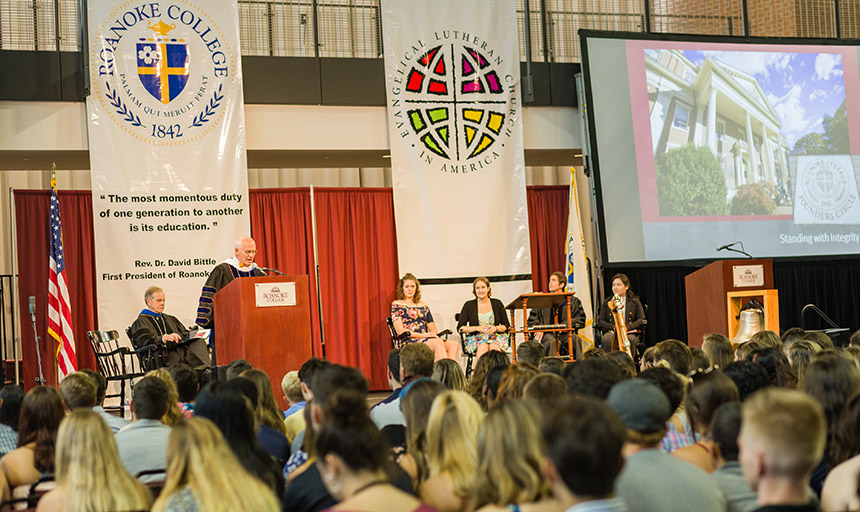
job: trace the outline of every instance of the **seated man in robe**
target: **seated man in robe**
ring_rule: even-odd
[[[209,350],[204,339],[195,339],[185,344],[189,332],[176,317],[163,313],[165,306],[165,295],[163,290],[156,286],[151,286],[146,291],[144,297],[146,305],[130,328],[130,337],[135,347],[139,348],[148,345],[163,345],[167,347],[166,365],[170,366],[183,361],[195,368],[201,368],[210,366]]]

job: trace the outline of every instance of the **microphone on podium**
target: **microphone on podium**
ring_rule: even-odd
[[[738,242],[740,241],[736,242],[720,246],[716,248],[716,251],[721,251],[729,248],[741,242]]]

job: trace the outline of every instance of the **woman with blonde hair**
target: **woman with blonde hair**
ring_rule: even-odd
[[[518,505],[519,510],[528,511],[557,510],[559,505],[549,498],[550,486],[541,473],[541,464],[545,454],[538,420],[539,412],[536,407],[521,400],[509,400],[498,403],[487,415],[478,432],[478,469],[476,481],[472,493],[472,509],[479,509],[483,512],[509,510],[508,505]]]
[[[161,421],[168,426],[172,426],[183,416],[178,404],[179,397],[178,393],[178,389],[175,382],[166,368],[160,368],[146,373],[144,377],[155,377],[166,383],[168,388],[168,407],[166,412]]]
[[[270,489],[258,479],[252,476],[243,468],[218,429],[210,420],[200,417],[193,417],[175,424],[168,440],[166,481],[159,497],[152,508],[153,512],[182,512],[199,510],[209,512],[233,512],[239,510],[251,510],[261,512],[276,512],[280,510],[280,504]]]
[[[817,343],[806,340],[800,340],[791,345],[788,351],[788,356],[790,364],[797,376],[798,381],[797,388],[802,389],[808,368],[812,358],[815,354],[821,351],[821,347]]]
[[[467,384],[464,373],[458,362],[452,359],[441,359],[434,363],[431,379],[441,383],[451,390],[465,391]]]
[[[56,475],[57,487],[45,495],[38,503],[37,511],[111,511],[122,512],[148,509],[152,503],[152,497],[148,488],[130,475],[123,466],[119,458],[117,446],[111,431],[102,417],[90,409],[77,409],[61,422],[57,438],[56,455]]]
[[[258,419],[260,423],[278,431],[282,434],[286,435],[283,413],[278,407],[275,401],[269,377],[265,372],[257,369],[251,369],[245,371],[240,374],[241,377],[251,380],[257,388],[258,392],[258,403],[256,413]]]
[[[473,489],[478,464],[477,453],[477,434],[484,415],[476,401],[463,391],[446,391],[435,398],[427,422],[426,438],[428,478],[418,486],[419,497],[439,512],[459,512],[467,510],[468,501]]]

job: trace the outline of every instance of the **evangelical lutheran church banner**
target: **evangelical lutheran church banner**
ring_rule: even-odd
[[[193,324],[200,291],[212,266],[232,255],[232,240],[249,233],[247,170],[236,0],[186,0],[136,1],[102,0],[88,2],[91,95],[87,99],[88,126],[92,181],[99,323],[101,328],[122,330],[133,322],[144,305],[143,294],[150,285],[163,287],[167,298],[166,312],[178,317],[186,325]]]
[[[393,190],[400,273],[413,272],[422,281],[423,297],[431,307],[438,329],[450,326],[464,301],[472,298],[472,279],[482,275],[494,280],[491,293],[506,303],[532,287],[521,116],[520,81],[515,0],[382,0],[389,133],[393,178]]]

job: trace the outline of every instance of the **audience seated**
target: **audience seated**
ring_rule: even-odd
[[[532,365],[536,368],[539,366],[540,360],[545,356],[545,350],[542,344],[536,341],[527,341],[517,345],[516,350],[516,359],[517,363],[528,363]]]
[[[491,368],[502,365],[507,366],[510,364],[510,359],[504,352],[496,351],[489,351],[478,359],[468,384],[466,390],[482,407],[486,411],[487,409],[484,397],[487,374]]]
[[[256,410],[256,417],[259,423],[280,433],[285,436],[285,429],[283,419],[283,414],[277,405],[275,401],[270,379],[266,373],[258,369],[250,369],[241,373],[239,376],[250,380],[256,385],[258,393],[258,400]]]
[[[401,403],[406,423],[406,452],[399,457],[398,463],[411,478],[415,486],[427,478],[428,472],[426,457],[426,433],[427,421],[433,402],[437,396],[447,389],[440,383],[427,378],[421,378],[410,383],[404,387]]]
[[[733,362],[735,357],[734,350],[730,341],[725,335],[717,333],[704,335],[703,339],[702,348],[707,357],[709,362],[709,366],[715,366],[723,370],[729,364]]]
[[[850,399],[845,408],[836,435],[840,451],[838,459],[839,463],[830,471],[824,483],[821,495],[821,505],[823,510],[830,511],[853,511],[860,510],[860,496],[858,496],[858,477],[860,477],[860,392]]]
[[[516,363],[508,367],[502,374],[495,397],[494,404],[507,399],[517,399],[522,398],[524,388],[529,381],[540,374],[536,366],[526,363]]]
[[[211,382],[199,393],[194,415],[209,419],[219,429],[228,445],[246,471],[267,485],[278,497],[284,491],[284,480],[281,470],[282,464],[277,463],[262,447],[255,433],[254,415],[250,402],[234,388],[219,382]]]
[[[525,504],[535,504],[529,510],[544,508],[550,510],[557,509],[557,504],[548,499],[550,489],[540,470],[545,454],[539,429],[538,412],[536,407],[521,400],[505,400],[490,410],[479,429],[477,445],[478,462],[477,475],[470,498],[470,510],[478,509],[482,512],[508,511],[508,505],[517,504],[522,511]],[[566,386],[560,377],[551,374],[542,376],[554,378],[562,383],[562,394]]]
[[[434,399],[427,422],[426,435],[426,446],[428,477],[418,485],[419,497],[439,512],[461,512],[467,510],[468,500],[472,492],[477,469],[477,433],[483,419],[483,413],[479,405],[467,393],[460,391],[445,391]]]
[[[301,382],[298,376],[298,371],[293,370],[285,374],[281,382],[281,387],[283,394],[283,398],[288,407],[283,411],[285,434],[289,442],[292,443],[297,433],[305,428],[304,422],[298,419],[304,417],[299,413],[304,409],[306,402],[302,393]]]
[[[781,338],[780,336],[783,346],[783,348],[787,353],[795,343],[804,339],[806,332],[802,329],[798,327],[791,327],[782,333]]]
[[[90,376],[96,384],[97,389],[96,404],[92,409],[97,413],[106,421],[112,432],[116,432],[129,424],[129,421],[121,417],[108,413],[103,407],[107,386],[107,380],[103,375],[90,369],[82,369],[80,372]]]
[[[228,381],[240,376],[244,371],[252,369],[253,367],[249,362],[242,358],[231,361],[226,369],[225,377]]]
[[[567,394],[567,383],[560,376],[553,373],[542,373],[531,379],[525,386],[523,390],[523,399],[536,407],[539,414],[555,406],[556,402]]]
[[[740,360],[732,363],[723,369],[723,373],[733,381],[738,389],[740,401],[744,401],[755,392],[769,386],[769,380],[766,372],[763,367],[750,361]]]
[[[734,382],[719,370],[708,372],[701,372],[693,374],[685,399],[685,408],[690,420],[690,425],[699,440],[694,444],[672,451],[672,455],[693,464],[709,473],[715,469],[713,456],[714,446],[708,435],[711,421],[715,410],[724,403],[739,401],[738,391]]]
[[[803,385],[809,365],[813,356],[821,350],[820,346],[813,342],[801,339],[793,343],[788,350],[788,358],[792,368],[797,376],[797,388],[802,389]]]
[[[388,474],[385,441],[368,415],[365,394],[347,389],[334,391],[325,404],[326,419],[321,426],[316,441],[316,448],[323,481],[328,492],[340,503],[326,510],[340,510],[354,512],[375,512],[383,509],[392,512],[431,512],[432,509],[423,504],[414,496],[392,485]]]
[[[595,358],[605,358],[607,354],[602,348],[598,347],[592,347],[584,352],[581,358],[582,361]]]
[[[178,402],[177,404],[184,418],[192,417],[195,400],[200,388],[200,381],[197,373],[191,366],[186,363],[178,363],[168,368],[168,371],[176,386],[178,395]]]
[[[179,397],[177,388],[175,382],[166,368],[160,368],[146,373],[145,377],[154,377],[160,379],[167,385],[169,398],[167,411],[162,419],[163,423],[168,426],[174,426],[183,416],[178,405]]]
[[[82,372],[73,372],[66,376],[60,384],[59,390],[65,406],[68,411],[72,411],[83,408],[90,409],[95,406],[97,397],[97,387],[95,381],[90,377]]]
[[[543,440],[547,449],[548,461],[543,467],[555,501],[559,508],[553,509],[569,512],[624,512],[628,510],[623,498],[615,495],[614,488],[624,462],[622,454],[625,437],[624,425],[609,407],[593,399],[566,397],[559,405],[544,415],[541,428]],[[522,512],[544,512],[525,505]],[[640,510],[637,505],[629,510]]]
[[[0,456],[4,455],[16,449],[18,442],[18,426],[21,403],[24,398],[25,393],[22,387],[17,385],[10,384],[3,387],[0,391]]]
[[[633,378],[637,375],[635,364],[631,356],[624,352],[619,350],[620,351],[614,351],[607,354],[605,358],[617,364],[626,378]]]
[[[770,385],[788,389],[796,389],[798,380],[796,374],[783,350],[779,348],[768,347],[755,350],[748,354],[747,359],[752,361],[763,367],[767,373]]]
[[[774,331],[768,330],[761,330],[752,335],[749,341],[759,343],[767,348],[775,348],[781,351],[785,350],[781,339]]]
[[[803,339],[814,342],[823,349],[831,349],[835,348],[832,339],[828,335],[821,331],[807,331],[805,334]]]
[[[259,422],[258,411],[259,390],[256,384],[249,379],[242,377],[236,377],[222,384],[225,388],[246,398],[250,407],[256,430],[256,436],[259,443],[266,452],[279,464],[283,465],[285,460],[289,458],[289,446],[284,435],[269,427]]]
[[[669,401],[671,410],[675,411],[666,423],[666,432],[661,442],[661,449],[665,452],[670,453],[680,448],[694,444],[696,440],[694,432],[685,409],[684,400],[686,392],[686,379],[669,368],[658,366],[643,371],[638,378],[645,380],[654,384],[662,391]]]
[[[328,365],[317,371],[311,384],[311,398],[305,410],[310,421],[309,430],[318,436],[327,421],[334,413],[326,408],[332,405],[331,398],[338,390],[349,390],[361,396],[364,401],[367,397],[367,381],[358,369],[345,367],[338,365]],[[316,437],[313,437],[314,445],[307,463],[295,470],[284,494],[282,503],[284,510],[295,512],[317,512],[334,506],[336,502],[326,489],[317,463],[316,444]],[[394,464],[390,464],[387,472],[391,482],[399,488],[408,492],[412,490],[411,483],[408,476]],[[310,438],[306,437],[306,447]]]
[[[691,371],[692,361],[692,355],[689,347],[681,341],[676,339],[668,339],[655,344],[655,362],[665,361],[671,369],[681,375],[686,375]]]
[[[728,402],[719,406],[714,413],[709,429],[714,445],[713,457],[715,469],[710,475],[711,479],[716,483],[726,500],[727,506],[727,512],[751,512],[757,508],[757,495],[745,478],[738,460],[738,448],[737,439],[741,426],[741,402]]]
[[[548,356],[550,357],[545,357],[540,360],[539,369],[541,373],[552,373],[561,376],[566,364],[564,360],[560,357]]]
[[[811,501],[807,492],[807,483],[814,468],[823,455],[826,436],[826,423],[822,409],[812,398],[798,391],[770,388],[753,395],[743,405],[740,432],[738,439],[739,459],[744,475],[757,495],[758,511],[774,511],[789,510],[797,512],[818,511],[817,505]]]
[[[665,425],[672,412],[667,398],[656,386],[642,379],[628,379],[613,387],[606,402],[618,415],[625,427],[627,433],[623,451],[625,458],[624,467],[616,483],[616,493],[639,512],[685,512],[693,510],[704,512],[721,512],[725,510],[725,500],[716,485],[703,470],[659,450],[660,442],[665,433]]]
[[[29,391],[22,402],[19,423],[18,448],[0,458],[0,470],[13,493],[16,487],[23,486],[26,494],[30,485],[37,481],[42,474],[52,474],[54,470],[55,445],[58,428],[64,416],[63,402],[59,393],[55,388],[44,386],[36,386]]]
[[[424,343],[410,343],[401,348],[399,356],[399,382],[404,386],[416,379],[432,376],[434,363],[434,354],[432,349]],[[403,425],[405,421],[401,409],[400,397],[374,407],[370,412],[370,416],[379,429],[387,425],[396,424]]]
[[[749,354],[756,350],[761,349],[767,348],[768,347],[759,341],[746,341],[738,346],[735,353],[735,360],[740,361],[747,360]]]
[[[444,385],[450,390],[464,391],[466,387],[466,381],[464,373],[459,363],[452,359],[442,359],[435,362],[431,377],[432,380],[436,380]]]
[[[640,367],[639,369],[640,373],[654,366],[655,362],[654,355],[657,348],[653,346],[647,348],[642,354],[640,362]]]
[[[152,377],[145,377],[134,384],[131,408],[136,421],[125,427],[115,434],[119,457],[124,467],[132,476],[136,476],[142,471],[163,470],[167,469],[166,453],[170,429],[161,422],[168,407],[169,393],[167,385],[159,379]],[[164,480],[164,475],[153,474],[141,477],[141,481],[150,482]]]
[[[298,372],[302,396],[306,406],[311,397],[310,386],[313,377],[317,370],[323,367],[330,365],[331,363],[316,357],[310,357],[300,368]],[[305,431],[307,423],[305,419],[304,407],[301,414],[293,415],[289,421],[285,421],[285,429],[289,432],[294,430],[296,433],[291,445],[291,458],[294,456],[302,457],[299,453],[304,442]],[[285,476],[289,473],[285,468]]]
[[[499,388],[503,375],[510,365],[504,364],[492,368],[487,372],[484,387],[481,404],[483,410],[490,410],[498,401],[498,396]]]
[[[188,511],[231,512],[242,510],[261,512],[276,512],[280,510],[276,497],[266,485],[246,471],[225,441],[220,431],[211,421],[202,417],[192,417],[176,424],[172,429],[168,444],[167,460],[168,466],[165,484],[153,507],[153,512],[184,512]]]
[[[56,452],[56,487],[41,498],[37,508],[37,512],[86,511],[107,511],[124,512],[148,510],[152,502],[152,496],[148,488],[129,474],[120,462],[114,437],[105,421],[98,414],[87,407],[78,407],[61,424],[57,435]]]
[[[589,396],[601,400],[605,400],[613,386],[626,378],[618,365],[604,358],[593,358],[576,362],[565,369],[565,379],[567,383],[569,392],[576,395]]]
[[[860,372],[854,362],[834,352],[822,351],[814,357],[810,364],[802,390],[814,399],[823,409],[826,422],[826,443],[823,457],[812,473],[810,484],[814,491],[820,496],[823,484],[828,472],[838,462],[841,449],[837,434],[840,421],[846,404],[851,397],[860,390]]]
[[[694,347],[689,347],[691,354],[691,372],[698,370],[704,370],[711,367],[710,361],[705,353],[701,348],[693,346]]]

